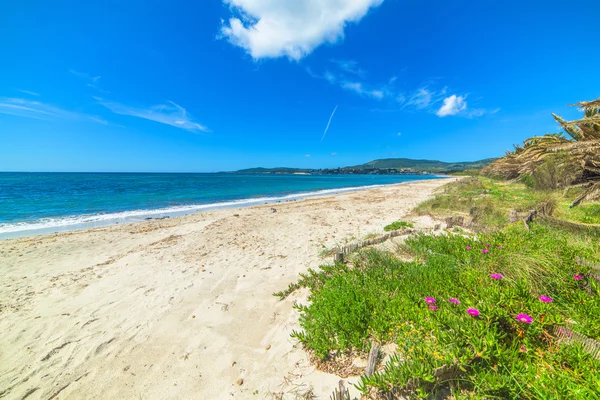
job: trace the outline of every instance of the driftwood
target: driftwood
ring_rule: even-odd
[[[349,391],[345,388],[343,380],[340,380],[338,386],[330,397],[331,400],[350,400],[350,395]]]
[[[453,216],[445,218],[446,226],[448,229],[452,228],[456,226],[463,227],[465,224],[464,217],[462,216]]]
[[[593,357],[600,360],[600,342],[578,333],[566,327],[558,326],[553,326],[553,332],[559,342],[568,344],[572,344],[576,343],[581,344],[583,349]]]
[[[345,256],[355,251],[365,247],[382,243],[394,237],[411,234],[415,232],[415,230],[411,228],[405,228],[407,229],[393,231],[391,232],[375,238],[347,245],[338,250],[334,254],[334,262],[344,262]]]
[[[379,357],[379,352],[380,346],[377,342],[372,342],[371,349],[369,353],[366,370],[365,372],[366,376],[370,376],[375,370],[376,365]]]

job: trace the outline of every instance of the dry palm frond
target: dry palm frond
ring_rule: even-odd
[[[507,179],[515,179],[525,175],[554,174],[551,183],[560,187],[586,186],[582,194],[573,202],[572,207],[584,201],[592,201],[600,199],[600,99],[591,101],[581,102],[574,104],[584,112],[584,118],[572,121],[566,121],[556,114],[552,114],[554,118],[563,128],[564,133],[536,136],[525,140],[522,146],[517,145],[513,151],[484,168],[482,173]]]

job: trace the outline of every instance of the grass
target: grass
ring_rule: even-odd
[[[393,231],[401,229],[409,228],[413,228],[414,224],[410,222],[402,221],[396,221],[384,227],[384,231],[388,232],[389,231]]]
[[[465,178],[460,181],[446,185],[442,189],[436,196],[420,204],[415,211],[419,215],[427,214],[437,218],[451,214],[457,214],[470,215],[473,219],[475,231],[489,232],[502,228],[508,224],[510,211],[514,210],[519,213],[525,213],[533,209],[539,209],[540,203],[550,201],[554,203],[554,212],[553,217],[572,222],[590,224],[600,224],[600,204],[585,204],[575,208],[569,207],[578,194],[579,190],[561,191],[537,191],[527,187],[524,183],[506,182],[480,176]]]
[[[443,390],[450,390],[454,398],[550,399],[561,398],[600,399],[600,360],[594,359],[578,344],[560,344],[552,335],[553,326],[564,326],[596,340],[600,340],[600,271],[594,267],[600,264],[600,242],[590,236],[549,225],[542,221],[532,223],[528,231],[523,223],[508,224],[508,210],[528,211],[547,201],[554,204],[555,213],[575,222],[590,216],[595,222],[596,204],[580,210],[563,209],[569,195],[535,192],[520,184],[508,184],[477,177],[446,186],[435,198],[421,205],[417,212],[443,216],[449,213],[465,212],[475,216],[479,234],[416,235],[408,239],[399,251],[414,261],[403,261],[394,254],[371,249],[355,255],[353,265],[326,265],[302,275],[300,280],[278,295],[282,297],[301,287],[310,288],[309,305],[298,305],[302,330],[292,333],[315,357],[334,363],[338,355],[367,352],[372,341],[397,344],[397,351],[382,369],[369,377],[363,376],[357,386],[363,394],[383,398],[383,393],[393,393],[415,398],[428,398]],[[518,321],[515,316],[523,313],[533,318],[530,324]],[[467,313],[469,307],[479,310],[479,317]],[[539,296],[549,296],[553,302],[542,302]],[[451,297],[459,300],[460,304],[448,302]],[[491,274],[500,274],[502,279],[493,279]],[[426,298],[434,298],[436,303],[428,304]]]

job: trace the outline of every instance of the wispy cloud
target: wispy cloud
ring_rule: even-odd
[[[101,76],[93,76],[89,74],[84,72],[80,72],[72,69],[69,69],[69,72],[83,79],[93,81],[91,82],[96,82],[101,79]]]
[[[322,143],[327,133],[331,123],[333,117],[338,107],[338,105],[337,104],[333,110],[332,114],[331,114],[326,127],[322,136],[321,141]]]
[[[332,151],[331,156],[337,156],[338,153],[337,152],[333,152]]]
[[[369,89],[365,88],[363,84],[359,82],[343,82],[341,85],[342,88],[352,91],[358,94],[363,96],[372,97],[376,99],[382,99],[384,96],[384,91],[377,89]]]
[[[0,100],[0,113],[16,116],[44,120],[53,120],[57,119],[72,120],[90,120],[107,126],[109,122],[97,117],[85,114],[68,110],[52,105],[46,103],[19,98],[8,98],[2,97]]]
[[[361,78],[365,78],[367,71],[359,67],[357,61],[349,60],[339,60],[333,59],[335,60],[330,60],[334,63],[342,70],[346,72],[357,76]]]
[[[90,116],[89,119],[100,124],[105,125],[109,125],[109,122],[99,117],[95,116]]]
[[[312,156],[309,154],[305,154],[305,158],[306,156],[308,158]]]
[[[22,93],[27,94],[33,96],[39,97],[41,95],[39,94],[38,93],[26,90],[23,90],[19,89],[18,91]]]
[[[140,118],[156,122],[192,132],[209,132],[209,129],[197,122],[192,115],[188,113],[186,109],[171,101],[167,102],[169,104],[162,104],[146,108],[142,108],[129,106],[115,102],[107,101],[101,98],[95,97],[99,104],[107,108],[117,114],[131,116]]]

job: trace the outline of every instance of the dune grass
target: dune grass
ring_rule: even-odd
[[[594,358],[578,344],[562,344],[553,335],[554,327],[565,327],[596,340],[600,340],[600,243],[594,238],[538,222],[532,223],[529,230],[520,222],[508,225],[508,210],[515,209],[526,211],[547,200],[549,194],[533,192],[523,185],[502,183],[483,178],[474,178],[462,183],[449,185],[435,198],[420,206],[418,212],[440,215],[450,212],[470,212],[478,206],[477,223],[487,228],[476,234],[417,235],[408,239],[400,250],[404,257],[409,256],[413,261],[403,261],[394,254],[371,249],[356,254],[351,265],[324,265],[317,271],[311,270],[288,290],[304,287],[310,288],[309,305],[298,306],[302,331],[292,333],[316,357],[334,363],[338,355],[367,352],[372,341],[396,345],[396,351],[383,368],[369,377],[362,376],[357,387],[369,398],[382,398],[385,393],[401,394],[413,398],[428,398],[441,390],[450,391],[454,398],[548,399],[563,398],[600,399],[600,360]],[[567,210],[569,218],[576,220],[582,216]],[[557,199],[557,214],[563,200]]]

